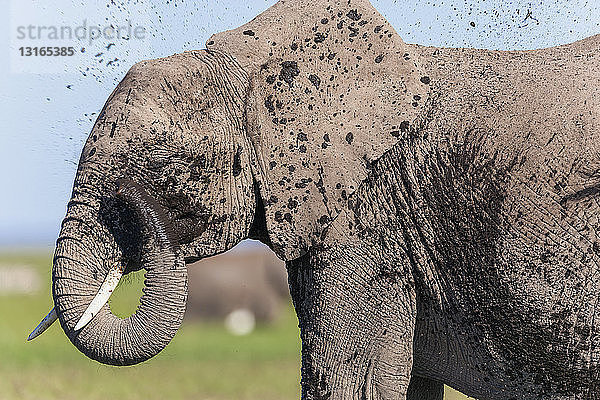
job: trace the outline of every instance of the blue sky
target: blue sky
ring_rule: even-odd
[[[80,151],[98,113],[113,88],[135,62],[203,47],[210,34],[239,26],[276,2],[274,1],[230,1],[200,0],[183,2],[179,0],[109,2],[96,0],[60,1],[60,9],[56,9],[57,1],[45,0],[0,0],[0,246],[37,245],[52,246],[64,215]],[[513,1],[505,0],[413,0],[395,1],[373,0],[373,4],[391,23],[406,42],[438,46],[507,49],[533,49],[567,43],[600,33],[600,6],[596,0]],[[83,40],[18,39],[18,26],[81,26],[85,20],[86,26],[132,25],[144,27],[144,39],[116,40],[105,39]],[[78,51],[74,57],[22,57],[19,53],[20,46],[49,46],[72,46]]]

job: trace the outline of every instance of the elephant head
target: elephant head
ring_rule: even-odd
[[[84,354],[105,364],[126,365],[143,361],[160,352],[173,337],[183,317],[187,291],[185,263],[221,253],[248,237],[262,239],[284,260],[295,260],[320,243],[334,219],[347,209],[348,198],[368,176],[372,162],[412,132],[425,118],[430,79],[422,73],[417,56],[367,0],[301,0],[281,1],[241,28],[212,36],[205,49],[136,64],[109,97],[82,151],[70,201],[56,246],[52,276],[55,312],[67,336]],[[113,287],[103,282],[145,267],[146,285],[139,309],[127,319],[116,318],[104,303]],[[102,308],[92,311],[77,325],[93,300]]]
[[[200,51],[187,53],[160,60],[143,62],[134,66],[110,96],[96,122],[81,155],[72,194],[56,245],[52,277],[55,311],[67,336],[87,356],[104,363],[122,365],[138,363],[157,354],[173,337],[183,318],[187,293],[187,274],[185,263],[225,251],[247,236],[255,216],[256,202],[249,158],[252,154],[244,130],[244,106],[247,78],[232,58],[216,52]],[[145,287],[140,306],[133,315],[125,319],[116,318],[105,303],[121,275],[146,268]]]

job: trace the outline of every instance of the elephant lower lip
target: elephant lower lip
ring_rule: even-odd
[[[138,217],[143,224],[153,226],[156,243],[159,247],[172,249],[178,245],[178,241],[170,221],[164,208],[151,196],[146,191],[142,186],[135,182],[121,177],[117,182],[117,195],[127,203],[132,206]]]

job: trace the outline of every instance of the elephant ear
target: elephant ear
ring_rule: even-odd
[[[281,1],[242,27],[215,35],[207,43],[207,48],[224,52],[236,58],[250,76],[250,86],[247,104],[247,125],[249,137],[256,152],[255,176],[259,182],[267,219],[267,229],[275,251],[282,258],[288,260],[302,256],[311,245],[319,243],[323,233],[340,212],[347,209],[347,199],[367,176],[370,165],[403,138],[418,118],[428,91],[429,78],[422,74],[416,56],[381,15],[365,0],[301,0],[297,1]]]

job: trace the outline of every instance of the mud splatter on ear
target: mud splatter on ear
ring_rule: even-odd
[[[256,150],[259,169],[257,177],[264,202],[268,229],[275,251],[284,259],[293,259],[305,253],[310,246],[320,241],[321,234],[346,206],[346,201],[366,177],[370,165],[408,133],[410,128],[421,112],[429,90],[429,78],[421,72],[416,56],[367,0],[347,1],[296,1],[293,8],[285,2],[279,3],[244,26],[212,37],[207,46],[233,55],[250,74],[250,87],[246,111],[249,136]]]

